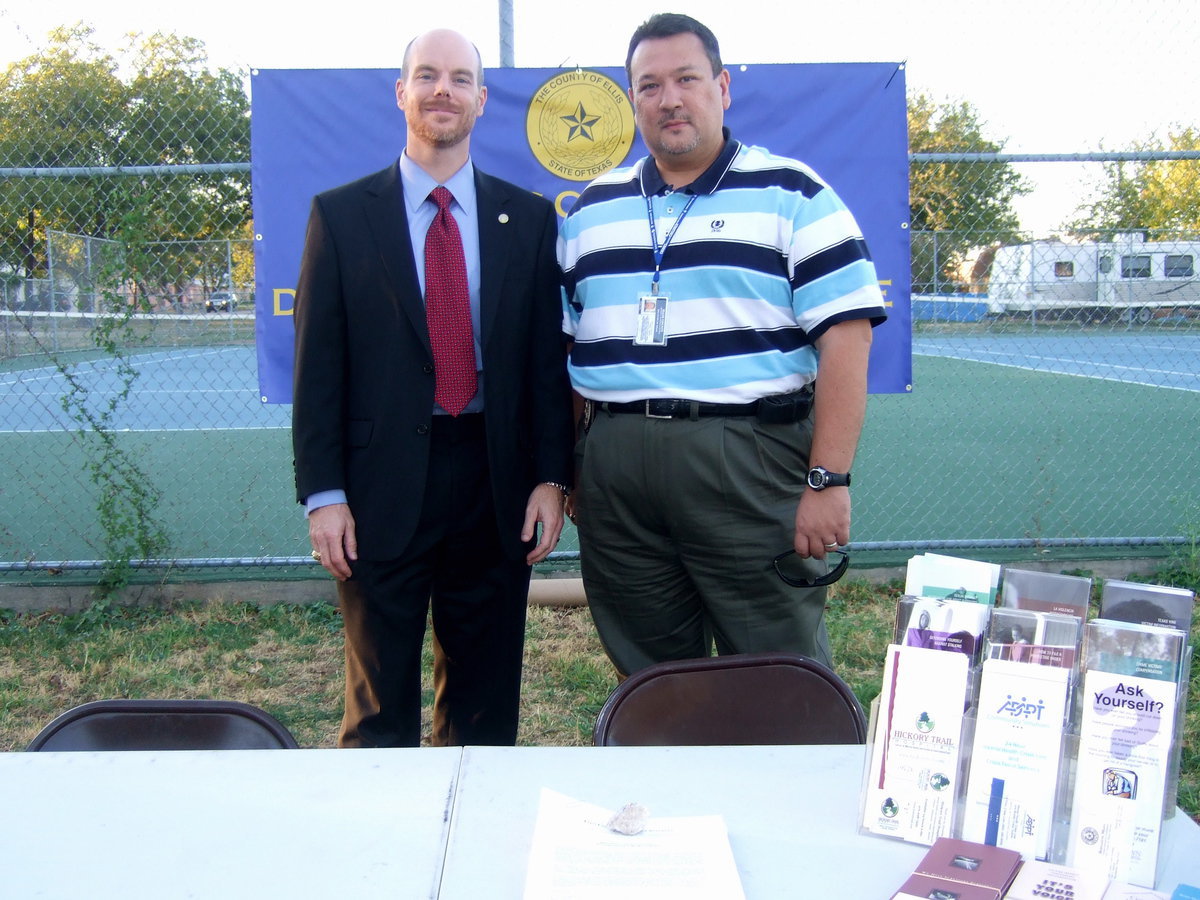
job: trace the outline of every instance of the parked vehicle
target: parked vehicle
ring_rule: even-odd
[[[1077,315],[1084,312],[1145,323],[1156,317],[1175,313],[1200,311],[1200,281],[1196,276],[1196,262],[1200,255],[1200,241],[1147,241],[1142,234],[1119,234],[1111,241],[1072,244],[1060,241],[1039,241],[997,248],[991,267],[987,293],[990,314],[1007,314],[1021,312]]]
[[[236,309],[238,300],[236,294],[230,291],[221,290],[212,292],[205,301],[205,311],[208,312],[220,311],[231,312]]]

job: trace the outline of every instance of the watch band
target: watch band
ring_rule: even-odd
[[[807,474],[806,480],[809,487],[817,492],[829,487],[844,486],[848,487],[851,482],[851,473],[834,473],[821,466],[813,466]]]

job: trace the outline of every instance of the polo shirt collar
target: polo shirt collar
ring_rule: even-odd
[[[706,194],[713,193],[719,186],[721,179],[732,163],[740,148],[740,142],[732,139],[730,129],[724,125],[722,130],[725,143],[719,155],[703,174],[684,189],[687,193]],[[640,172],[641,189],[644,196],[651,196],[664,192],[668,186],[662,177],[652,156],[646,156],[643,161]]]

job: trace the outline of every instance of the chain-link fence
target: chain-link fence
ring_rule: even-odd
[[[76,32],[28,62],[11,66],[0,83],[0,533],[0,571],[13,578],[68,569],[103,569],[114,581],[128,576],[130,559],[159,570],[269,576],[306,569],[307,537],[292,491],[288,408],[260,404],[256,384],[254,282],[250,214],[248,105],[240,75],[209,72],[179,39],[143,47],[140,66],[122,74]],[[1085,151],[1060,160],[1007,156],[985,138],[969,104],[939,104],[919,94],[910,98],[914,384],[911,394],[872,396],[855,472],[856,547],[882,553],[958,547],[983,555],[1002,548],[1160,549],[1195,542],[1200,523],[1200,280],[1200,136],[1193,127],[1168,126],[1125,154]],[[1013,205],[1030,191],[1031,166],[1044,190],[1057,166],[1095,187],[1062,214],[1057,233],[1025,231]],[[567,531],[557,565],[573,565],[574,534]]]

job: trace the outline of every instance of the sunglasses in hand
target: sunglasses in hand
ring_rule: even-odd
[[[795,549],[790,549],[776,556],[773,561],[773,565],[778,576],[788,585],[799,588],[808,588],[832,585],[842,577],[848,568],[849,562],[848,552],[837,549],[830,549],[827,554],[838,554],[841,558],[835,567],[823,575],[816,578],[807,578],[798,576],[799,566],[790,558],[797,555]]]

